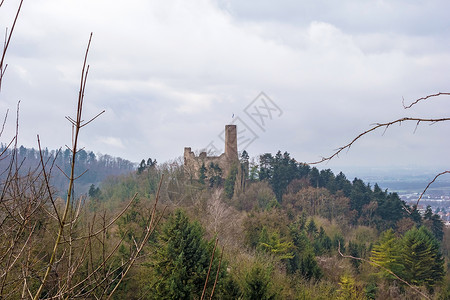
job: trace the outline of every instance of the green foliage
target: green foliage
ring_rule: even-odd
[[[144,160],[143,158],[139,165],[137,169],[137,173],[140,174],[145,170],[146,166],[145,158]]]
[[[271,279],[272,270],[271,268],[267,268],[260,264],[261,263],[256,263],[245,275],[243,287],[242,288],[243,292],[242,299],[249,300],[268,300],[275,299],[276,295],[273,290],[272,285],[272,277]]]
[[[265,250],[274,255],[280,260],[287,259],[293,259],[294,255],[293,251],[295,247],[291,241],[286,241],[280,237],[277,232],[273,232],[269,235],[266,228],[264,227],[260,234],[259,249]]]
[[[223,178],[222,177],[222,171],[218,164],[216,163],[211,162],[208,169],[208,173],[207,177],[209,178],[209,186],[210,188],[217,187],[221,186]]]
[[[329,253],[332,247],[332,242],[330,238],[325,232],[325,231],[321,225],[318,235],[314,240],[313,247],[314,245],[314,250],[316,255],[322,255],[326,253]]]
[[[148,158],[146,162],[143,158],[139,165],[137,169],[137,173],[140,174],[145,170],[151,168],[155,168],[157,163],[156,159],[154,160],[153,160],[150,158]]]
[[[158,299],[189,299],[198,298],[201,296],[207,273],[212,252],[213,245],[212,241],[207,241],[203,239],[203,230],[198,222],[190,222],[183,210],[176,210],[163,225],[154,248],[156,252],[150,263],[153,268],[151,292],[153,298]],[[216,250],[214,262],[211,270],[211,274],[217,274],[219,251]],[[219,272],[219,283],[225,275],[223,270],[227,267],[222,263],[222,271]],[[212,285],[208,290],[211,291]]]
[[[282,197],[285,192],[287,187],[292,180],[296,178],[300,178],[306,176],[309,169],[307,165],[298,164],[295,160],[291,158],[288,152],[281,154],[281,151],[278,151],[274,158],[269,152],[260,156],[260,163],[259,180],[267,180],[270,184],[278,202],[282,203]]]
[[[312,217],[306,226],[306,230],[311,239],[312,238],[316,236],[318,232],[317,227],[313,218]]]
[[[301,276],[307,280],[314,279],[320,279],[323,275],[322,271],[318,265],[315,257],[313,247],[310,240],[307,235],[305,231],[295,227],[296,226],[290,226],[291,231],[290,233],[295,247],[294,256],[293,258],[288,260],[287,265],[287,269],[289,273],[294,273],[298,272]]]
[[[96,188],[94,184],[91,184],[91,185],[89,189],[88,194],[90,198],[99,199],[101,196],[101,191],[99,187]]]
[[[402,242],[402,258],[405,269],[405,279],[409,282],[416,285],[425,285],[430,289],[437,283],[441,281],[444,275],[444,260],[440,252],[440,247],[439,243],[430,231],[426,227],[422,226],[418,229],[414,228],[405,233]]]
[[[424,216],[423,224],[431,231],[436,238],[437,240],[442,241],[443,239],[444,233],[443,231],[444,225],[439,215],[433,213],[430,206],[427,206]]]
[[[233,165],[231,169],[230,168],[230,172],[226,178],[224,184],[224,188],[225,196],[229,199],[231,199],[233,197],[235,184],[236,180],[236,177],[238,173],[238,169],[237,165]]]
[[[401,254],[402,248],[400,240],[396,237],[392,229],[386,230],[388,231],[383,232],[379,240],[373,247],[371,252],[371,256],[370,260],[383,267],[391,271],[395,274],[401,277],[403,277],[404,267]],[[384,269],[380,269],[379,275],[392,280],[396,278],[392,274]]]
[[[206,174],[207,169],[206,168],[204,163],[203,163],[199,170],[199,178],[198,180],[201,185],[204,185],[205,184]]]
[[[364,258],[366,253],[366,247],[365,243],[361,243],[356,241],[349,241],[348,244],[346,251],[350,256],[361,258]],[[350,261],[356,272],[360,272],[360,266],[362,262],[361,260],[354,259],[350,260]]]
[[[425,285],[431,292],[434,285],[440,282],[444,275],[444,261],[440,252],[440,247],[439,243],[433,235],[424,225],[418,229],[414,228],[406,232],[402,239],[396,238],[392,230],[388,230],[382,234],[380,240],[373,246],[371,260],[393,272],[393,273],[410,283],[418,286]],[[395,279],[395,277],[385,270],[381,270],[380,274],[384,277],[390,279]]]
[[[340,287],[338,291],[338,295],[337,300],[356,300],[363,299],[363,298],[357,290],[355,280],[354,278],[348,275],[343,275],[339,283]]]
[[[298,285],[295,299],[300,300],[325,300],[336,299],[337,295],[336,291],[337,289],[335,284],[329,282],[324,280],[316,281],[308,281],[296,280],[298,283]]]
[[[246,150],[244,150],[241,155],[240,161],[240,165],[243,176],[243,178],[242,178],[244,181],[249,178],[249,171],[250,165],[249,160],[249,156]]]
[[[378,288],[376,284],[377,283],[371,282],[364,288],[364,292],[366,299],[376,299],[377,290]]]

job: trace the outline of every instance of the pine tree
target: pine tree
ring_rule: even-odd
[[[272,290],[271,277],[271,270],[263,266],[259,263],[256,263],[251,270],[246,273],[244,281],[243,290],[243,299],[250,300],[267,300],[274,299],[276,295]]]
[[[404,266],[402,262],[401,249],[401,245],[399,239],[395,235],[392,229],[390,229],[382,233],[380,239],[373,247],[371,254],[371,260],[377,264],[391,271],[399,277],[403,277]],[[396,278],[392,274],[385,270],[380,270],[380,275],[387,278],[392,279]]]
[[[440,251],[439,243],[430,231],[425,226],[421,226],[419,229],[414,228],[405,233],[402,242],[402,257],[405,268],[405,279],[409,282],[416,285],[425,285],[430,289],[444,277],[444,260]]]
[[[159,235],[155,246],[156,254],[154,260],[149,264],[153,267],[154,273],[153,283],[150,289],[153,298],[158,299],[199,299],[202,293],[211,257],[213,245],[212,241],[207,241],[203,239],[203,230],[201,226],[198,222],[190,222],[185,213],[181,210],[177,210],[169,218],[163,226]],[[217,249],[214,261],[210,274],[216,274],[218,266],[218,258],[219,256]],[[226,269],[223,262],[219,276],[219,285],[221,279],[225,276],[224,269]],[[210,293],[212,286],[212,282],[208,290]]]
[[[356,288],[355,279],[348,275],[345,275],[341,277],[340,284],[339,282],[340,287],[338,291],[339,296],[336,298],[339,300],[354,300],[363,299],[363,298],[358,292]]]
[[[199,177],[198,182],[202,185],[206,184],[205,183],[206,175],[207,170],[204,163],[203,163],[199,170]]]

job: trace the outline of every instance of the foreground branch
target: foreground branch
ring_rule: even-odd
[[[4,61],[9,44],[20,12],[22,6],[23,0],[21,0],[18,8],[16,12],[16,15],[13,22],[10,33],[6,34],[5,41],[5,42],[1,56],[0,63],[0,91],[1,89],[1,85],[3,76],[6,70],[6,65],[4,65]],[[0,6],[4,3],[1,1]]]
[[[429,182],[427,186],[421,194],[418,199],[416,204],[416,208],[418,206],[419,202],[422,198],[423,196],[430,186],[430,185],[434,183],[437,178],[445,174],[450,174],[450,171],[444,171],[440,173],[435,176],[432,181]]]
[[[314,164],[319,164],[323,162],[328,161],[338,156],[342,151],[346,149],[350,149],[353,144],[358,140],[369,133],[376,130],[380,128],[385,128],[386,131],[391,125],[397,124],[401,124],[403,122],[412,121],[416,122],[416,127],[421,123],[431,123],[431,125],[439,122],[450,121],[450,118],[436,118],[438,119],[414,118],[407,117],[399,119],[390,122],[382,123],[376,123],[372,128],[361,133],[357,136],[349,143],[339,148],[330,156],[326,157],[322,157],[322,159],[318,161],[307,163],[311,165]]]
[[[82,70],[81,81],[78,99],[76,123],[74,124],[74,134],[72,142],[72,154],[71,170],[64,212],[60,219],[60,223],[58,231],[51,255],[44,276],[38,289],[33,299],[35,300],[39,299],[47,280],[56,258],[57,252],[61,239],[63,236],[65,226],[69,213],[69,208],[71,207],[73,187],[75,179],[75,167],[79,133],[82,126],[82,111],[84,96],[84,91],[86,83],[87,71],[85,73],[87,58],[92,37],[92,32],[91,34],[86,51]]]

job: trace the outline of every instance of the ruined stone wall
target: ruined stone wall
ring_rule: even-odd
[[[225,177],[227,176],[231,168],[234,163],[238,162],[237,139],[237,130],[236,125],[225,125],[225,152],[218,156],[207,156],[206,152],[201,153],[197,157],[190,147],[184,147],[184,163],[185,171],[190,178],[198,179],[199,175],[199,171],[203,163],[207,169],[211,163],[218,164],[222,171],[222,176]]]

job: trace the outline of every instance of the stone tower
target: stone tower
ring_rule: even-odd
[[[234,161],[238,160],[237,139],[237,132],[236,125],[226,125],[225,128],[225,154],[230,161]]]

